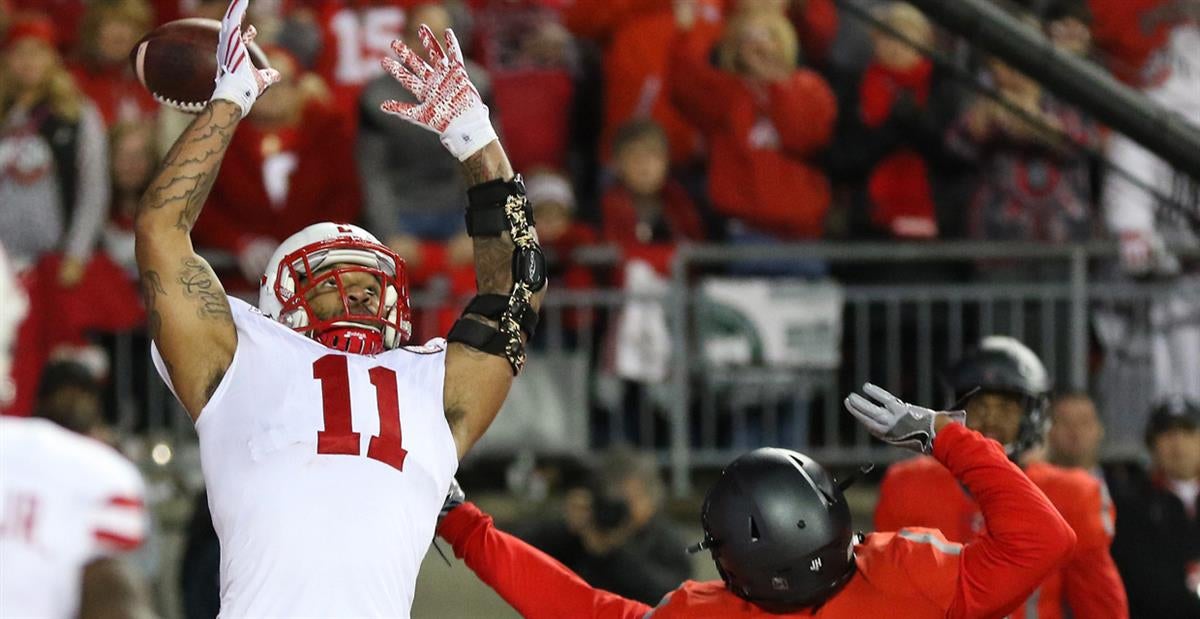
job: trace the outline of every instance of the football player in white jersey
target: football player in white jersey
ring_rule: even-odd
[[[532,210],[493,129],[485,106],[467,76],[457,41],[449,29],[439,38],[426,27],[419,32],[428,62],[399,41],[392,44],[398,58],[383,59],[384,68],[416,95],[417,103],[383,102],[382,109],[437,133],[473,185],[468,193],[467,230],[474,240],[478,295],[447,336],[420,347],[404,347],[411,331],[404,261],[365,230],[348,224],[324,223],[305,228],[280,244],[262,278],[258,308],[228,297],[208,264],[194,252],[190,235],[236,126],[278,74],[253,67],[245,50],[254,28],[241,29],[247,0],[232,0],[221,25],[216,85],[212,100],[177,140],[145,194],[136,217],[136,251],[157,367],[197,427],[211,513],[221,544],[221,614],[225,617],[408,617],[418,569],[433,536],[436,518],[460,459],[490,426],[524,360],[524,341],[533,330],[545,283],[544,262],[532,224]]]
[[[140,586],[116,558],[140,545],[144,535],[143,484],[134,466],[105,444],[68,431],[44,419],[0,417],[0,617],[32,617],[60,619],[75,617],[149,617]],[[0,246],[0,374],[0,404],[13,396],[9,387],[10,348],[27,306],[24,293],[17,285]]]

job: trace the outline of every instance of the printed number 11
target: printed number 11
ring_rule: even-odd
[[[332,455],[360,455],[360,433],[353,431],[347,358],[343,355],[329,354],[315,361],[313,365],[313,378],[321,382],[324,429],[318,431],[317,453]],[[401,472],[407,452],[402,446],[402,433],[399,414],[396,372],[388,368],[377,366],[369,369],[368,374],[376,392],[376,399],[380,425],[379,434],[371,437],[366,456],[389,465]]]

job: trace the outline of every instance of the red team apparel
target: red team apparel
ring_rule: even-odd
[[[1043,494],[1006,457],[998,444],[955,422],[937,433],[933,455],[978,496],[991,530],[969,546],[948,542],[937,530],[904,528],[898,532],[872,533],[853,548],[857,571],[846,586],[817,609],[787,614],[771,614],[732,594],[721,581],[687,582],[666,596],[657,609],[591,587],[559,563],[518,539],[495,529],[490,518],[468,502],[448,513],[438,532],[453,545],[455,554],[527,619],[575,618],[618,619],[689,619],[808,617],[832,619],[869,618],[911,619],[941,617],[1000,618],[1013,610],[1041,580],[1069,555],[1075,536]]]
[[[45,419],[0,417],[0,617],[72,618],[78,615],[83,569],[92,561],[134,550],[142,543],[145,533],[144,484],[135,466],[106,444],[69,431]]]
[[[1070,607],[1074,617],[1091,619],[1128,618],[1128,606],[1123,584],[1109,551],[1114,531],[1115,512],[1097,480],[1084,471],[1067,469],[1044,463],[1033,463],[1024,469],[1030,480],[1042,490],[1077,535],[1077,545],[1069,561],[1047,577],[1014,614],[1013,618],[1059,619],[1065,617],[1064,608]],[[936,528],[956,542],[969,543],[985,534],[987,529],[981,507],[946,469],[932,459],[922,457],[895,464],[888,471],[882,483],[875,518],[875,529],[887,530],[900,524]]]
[[[458,465],[457,450],[443,412],[444,340],[434,340],[424,347],[403,347],[372,356],[339,352],[288,328],[234,297],[229,299],[238,345],[227,372],[196,421],[209,504],[221,546],[221,617],[409,617],[419,567],[432,540],[437,516]],[[161,376],[171,384],[156,348],[152,357]]]

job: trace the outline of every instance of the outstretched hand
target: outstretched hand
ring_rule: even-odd
[[[933,440],[940,425],[939,418],[961,422],[965,420],[965,411],[940,412],[907,403],[883,389],[870,383],[864,383],[862,390],[867,397],[854,392],[844,400],[844,404],[847,410],[863,424],[871,434],[882,441],[920,453],[931,454]]]
[[[243,117],[247,115],[258,97],[272,84],[280,80],[280,73],[273,69],[257,69],[249,57],[247,46],[255,38],[257,31],[252,25],[242,30],[242,25],[249,0],[232,0],[222,20],[218,43],[216,84],[211,100],[229,100],[241,108]]]
[[[386,72],[399,82],[417,99],[417,104],[388,99],[381,104],[381,109],[436,133],[447,150],[462,162],[497,138],[489,117],[489,110],[467,74],[460,45],[452,30],[446,29],[444,37],[445,49],[427,25],[422,25],[417,33],[429,59],[428,63],[401,40],[393,41],[392,48],[399,60],[387,56],[380,61]]]

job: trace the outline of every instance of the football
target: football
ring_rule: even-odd
[[[163,24],[145,35],[130,52],[130,61],[141,84],[161,103],[189,113],[199,113],[209,101],[214,90],[217,67],[216,54],[221,24],[218,20],[199,18],[185,18]],[[252,41],[248,46],[252,63],[259,69],[269,68],[265,53]]]

